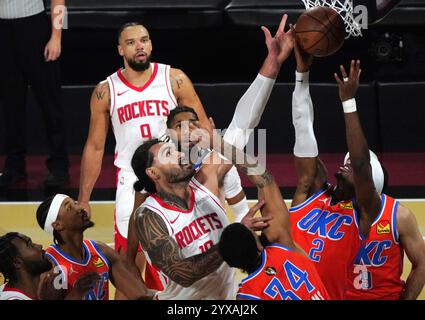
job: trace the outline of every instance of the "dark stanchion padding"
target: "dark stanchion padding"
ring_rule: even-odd
[[[378,83],[378,94],[379,106],[378,104],[381,125],[382,145],[385,150],[396,151],[425,152],[425,82],[412,82],[410,83]]]
[[[226,15],[231,23],[240,26],[256,26],[261,25],[274,26],[278,26],[282,15],[284,13],[288,14],[288,23],[295,23],[299,15],[306,9],[301,0],[263,0],[259,1],[255,0],[232,0],[225,8]]]
[[[424,17],[425,13],[425,0],[376,0],[377,8],[370,8],[369,11],[373,21],[373,25],[389,27],[406,26],[425,26],[425,21]]]
[[[190,28],[215,27],[223,24],[223,8],[230,0],[122,0],[118,1],[114,0],[76,0],[66,3],[68,11],[68,28],[94,28],[103,29],[114,28],[128,21],[141,21],[154,29],[169,29]]]

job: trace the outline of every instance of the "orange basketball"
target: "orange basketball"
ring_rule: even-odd
[[[303,50],[317,57],[323,57],[331,55],[340,49],[343,44],[345,36],[345,26],[342,18],[334,9],[327,7],[315,7],[304,12],[298,19],[295,26],[296,40]]]

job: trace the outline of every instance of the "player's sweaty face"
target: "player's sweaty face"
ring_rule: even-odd
[[[199,120],[197,118],[192,112],[182,112],[178,114],[177,114],[171,124],[171,128],[175,131],[176,136],[179,143],[184,142],[189,143],[189,148],[190,148],[196,143],[190,140],[190,135],[192,130],[190,128],[190,123],[193,123]]]
[[[126,28],[121,34],[120,41],[120,54],[124,56],[127,61],[131,60],[138,64],[142,64],[147,62],[151,54],[152,50],[152,43],[148,31],[144,27],[139,25]]]

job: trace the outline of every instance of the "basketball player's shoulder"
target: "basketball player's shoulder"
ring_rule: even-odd
[[[180,69],[170,67],[170,78],[173,91],[181,89],[182,87],[188,83],[191,83],[191,81],[184,71]]]
[[[93,91],[91,99],[95,106],[102,106],[102,109],[109,110],[110,105],[111,103],[111,99],[109,85],[108,81],[104,80],[97,84]]]

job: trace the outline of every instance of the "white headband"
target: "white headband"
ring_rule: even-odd
[[[381,195],[382,191],[384,184],[384,173],[381,165],[375,153],[370,150],[369,149],[370,155],[370,163],[372,170],[372,176],[376,191]],[[349,157],[349,153],[348,152],[345,156],[344,160],[344,164],[346,163]]]
[[[60,208],[64,200],[69,197],[69,196],[62,194],[56,194],[52,201],[51,205],[50,205],[46,219],[44,226],[44,230],[48,233],[53,235],[53,228],[52,224],[56,221]]]

